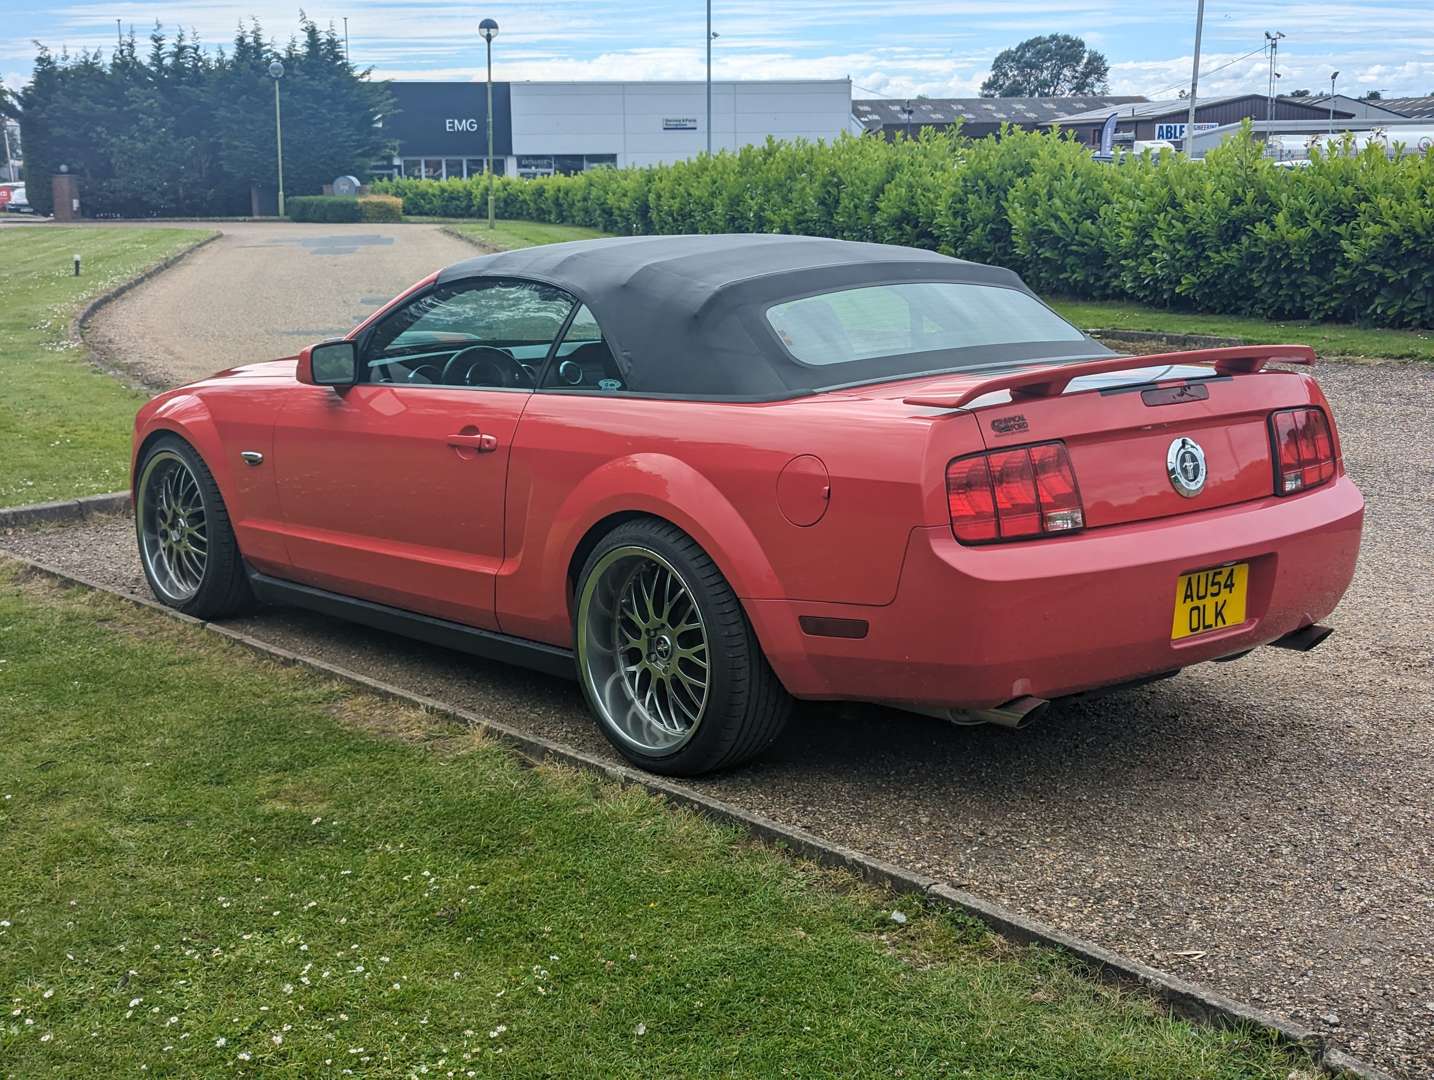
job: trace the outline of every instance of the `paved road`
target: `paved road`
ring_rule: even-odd
[[[1320,372],[1343,428],[1348,467],[1370,500],[1365,545],[1353,589],[1332,619],[1338,633],[1312,655],[1263,650],[1231,665],[1207,665],[1160,684],[1054,708],[1046,720],[1023,732],[948,727],[929,719],[868,707],[806,706],[766,760],[699,786],[776,819],[924,871],[1152,964],[1319,1028],[1362,1057],[1408,1077],[1434,1075],[1434,623],[1434,546],[1429,543],[1434,461],[1421,443],[1434,429],[1434,367],[1324,365]],[[298,613],[268,612],[242,621],[249,632],[587,750],[608,753],[572,685]],[[143,588],[127,522],[0,536],[0,544],[137,591]],[[269,296],[299,291],[323,260],[285,247],[267,264]],[[244,340],[288,329],[292,308],[251,304]],[[145,288],[208,295],[183,279],[191,273],[224,276],[198,259]],[[162,322],[148,324],[174,356],[191,344]],[[237,264],[253,266],[250,248],[235,246]],[[158,308],[167,300],[140,294],[135,301]]]
[[[175,270],[152,279],[98,313],[87,330],[87,339],[109,364],[133,373],[150,386],[178,385],[238,364],[290,356],[307,344],[344,333],[380,305],[433,270],[477,253],[474,248],[431,225],[297,224],[270,222],[219,223],[221,238],[192,254]]]

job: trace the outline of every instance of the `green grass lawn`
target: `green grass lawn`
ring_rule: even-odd
[[[485,222],[461,221],[447,222],[449,231],[482,245],[497,250],[504,250],[564,241],[590,239],[610,235],[600,231],[577,226],[559,225],[523,220],[498,220],[491,231]]]
[[[69,324],[85,302],[207,236],[204,231],[154,228],[11,226],[0,229],[0,463],[0,507],[120,490],[127,486],[130,435],[134,413],[144,398],[91,366],[82,348],[69,342]],[[73,276],[73,255],[82,256],[82,276]]]
[[[1434,332],[1358,327],[1350,324],[1313,322],[1300,320],[1277,321],[1246,317],[1175,312],[1128,303],[1051,300],[1052,308],[1083,329],[1117,329],[1236,338],[1253,344],[1294,343],[1311,345],[1321,356],[1391,358],[1434,360]]]
[[[204,1075],[278,1069],[285,1075],[681,1076],[1260,1077],[1287,1080],[1293,1062],[1258,1035],[1197,1028],[1162,1016],[1145,997],[1097,987],[1055,953],[1007,944],[960,917],[902,898],[905,925],[891,920],[892,899],[843,875],[799,863],[634,789],[553,768],[525,769],[505,750],[443,721],[276,664],[113,598],[24,579],[0,564],[0,1074],[20,1076]]]

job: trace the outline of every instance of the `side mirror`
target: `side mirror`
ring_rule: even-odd
[[[358,359],[356,343],[348,340],[335,340],[306,347],[300,354],[296,374],[299,382],[314,385],[337,387],[353,386],[358,380]]]

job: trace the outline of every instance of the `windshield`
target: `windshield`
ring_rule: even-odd
[[[823,293],[774,305],[767,309],[767,321],[790,355],[801,364],[821,366],[991,346],[1031,343],[1084,342],[1086,336],[1027,293],[999,286],[951,282],[906,282],[862,287]],[[915,367],[929,367],[932,357],[924,357]]]

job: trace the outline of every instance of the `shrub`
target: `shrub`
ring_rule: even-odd
[[[1393,326],[1434,327],[1434,154],[1404,154],[1391,159],[1379,148],[1316,155],[1308,168],[1279,168],[1269,161],[1248,129],[1195,164],[1171,153],[1130,158],[1115,166],[1093,161],[1087,149],[1060,134],[1007,129],[999,139],[967,140],[952,132],[924,131],[917,140],[841,137],[831,143],[775,142],[656,167],[594,170],[572,176],[492,179],[496,210],[503,217],[580,225],[621,234],[739,231],[804,233],[923,247],[1016,269],[1036,288],[1075,297],[1125,298],[1159,306],[1284,318],[1336,318]],[[487,180],[395,180],[375,182],[373,190],[402,198],[404,213],[473,218],[486,214]]]
[[[349,197],[321,196],[295,196],[287,199],[285,209],[290,220],[297,222],[356,222],[360,220],[359,200]]]
[[[358,197],[359,219],[364,222],[379,223],[390,223],[402,221],[403,201],[392,195],[367,195]]]

